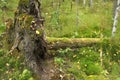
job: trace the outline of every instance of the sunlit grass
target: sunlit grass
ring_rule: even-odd
[[[61,3],[60,9],[56,8],[57,6],[52,8],[50,5],[47,9],[48,10],[45,9],[44,13],[50,13],[48,14],[50,15],[46,16],[46,20],[45,24],[46,28],[47,32],[46,30],[48,36],[61,37],[74,37],[72,36],[81,37],[100,37],[101,33],[102,35],[103,33],[104,37],[111,37],[112,25],[112,17],[113,13],[112,2],[107,2],[103,4],[98,5],[99,3],[93,6],[95,7],[91,8],[87,7],[84,8],[80,6],[79,5],[78,17],[76,14],[76,7],[75,3],[73,3],[73,7],[71,11],[70,6],[70,2],[67,3],[69,4]],[[57,11],[57,16],[51,17],[49,17],[53,15],[52,11],[53,12],[54,12]],[[78,35],[76,36],[75,34],[77,30]],[[51,21],[54,18],[57,20]],[[53,32],[49,32],[50,28],[52,31]],[[78,19],[78,24],[77,21],[77,17]],[[55,23],[58,22],[58,24]],[[49,8],[51,9],[48,9]]]

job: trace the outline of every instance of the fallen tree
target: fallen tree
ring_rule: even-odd
[[[71,48],[78,48],[87,46],[91,46],[96,44],[100,44],[104,39],[98,38],[55,38],[47,37],[48,47],[50,49],[57,49],[61,48],[64,49],[68,47]]]
[[[62,48],[60,49],[71,48],[78,48],[90,46],[94,46],[96,44],[100,44],[101,43],[105,40],[111,40],[108,38],[104,39],[106,38],[103,39],[99,38],[60,38],[46,37],[47,46],[49,50],[56,50]],[[3,45],[1,41],[0,43],[1,43],[0,47],[1,46]],[[2,39],[2,36],[1,37]]]

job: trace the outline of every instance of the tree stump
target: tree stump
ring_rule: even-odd
[[[47,50],[47,44],[45,40],[44,33],[44,27],[43,22],[44,24],[44,20],[41,16],[40,9],[40,5],[41,5],[39,1],[37,0],[20,0],[18,6],[17,11],[16,9],[13,23],[12,25],[12,22],[6,21],[6,26],[7,24],[6,31],[6,37],[7,45],[10,45],[6,47],[11,50],[9,52],[9,53],[13,52],[16,48],[19,52],[19,53],[23,53],[25,57],[25,60],[27,65],[32,71],[38,75],[42,74],[39,72],[43,72],[45,70],[41,67],[40,66],[42,61],[43,61],[48,57]]]

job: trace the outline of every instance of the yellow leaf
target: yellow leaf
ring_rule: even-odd
[[[80,66],[78,65],[77,66],[77,67],[80,71]]]
[[[73,59],[74,58],[78,55],[73,55]]]
[[[37,30],[36,29],[36,34],[40,34],[41,33]]]

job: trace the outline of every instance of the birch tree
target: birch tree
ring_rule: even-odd
[[[86,3],[86,0],[83,0],[83,6],[85,7],[88,2],[90,8],[91,7],[93,6],[93,0],[88,0]]]
[[[89,6],[92,7],[93,5],[93,0],[89,0]]]
[[[86,4],[86,0],[83,0],[83,6],[87,5]]]
[[[77,29],[79,24],[79,7],[78,3],[79,5],[79,0],[76,0],[76,31],[77,33]]]
[[[114,17],[113,21],[114,19],[113,23],[112,36],[113,38],[115,35],[115,34],[117,26],[119,13],[120,7],[120,0],[114,0],[116,1],[114,5],[115,5],[114,16]]]

